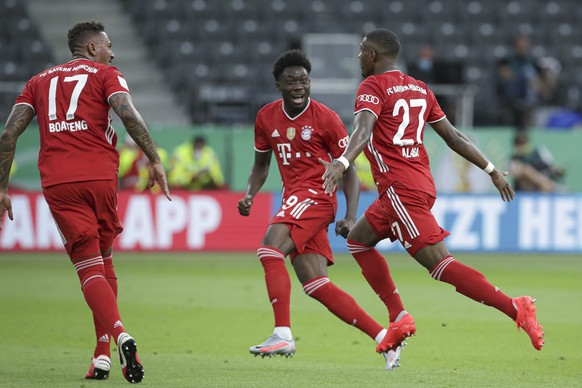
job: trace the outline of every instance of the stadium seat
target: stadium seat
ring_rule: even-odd
[[[481,87],[476,99],[476,115],[486,120],[493,114],[495,97],[491,80],[495,61],[510,50],[512,37],[521,33],[529,34],[539,53],[559,57],[566,74],[578,74],[574,70],[582,65],[582,32],[578,22],[582,17],[582,8],[577,0],[520,0],[398,0],[387,2],[383,0],[238,0],[219,1],[206,0],[120,0],[135,22],[180,98],[188,99],[188,105],[204,112],[192,112],[195,122],[206,122],[210,118],[224,113],[228,118],[216,120],[237,121],[246,110],[251,123],[255,108],[277,96],[271,73],[272,62],[286,49],[301,47],[301,36],[306,33],[351,33],[361,35],[375,28],[389,28],[398,33],[405,48],[402,53],[402,62],[415,58],[419,45],[427,41],[434,45],[439,58],[465,62],[467,79]],[[224,102],[208,101],[208,86],[216,82],[223,91],[225,83],[234,83],[234,89],[246,88],[252,109]],[[13,8],[22,8],[18,0],[0,0],[0,11],[8,4]],[[13,27],[0,25],[0,31]],[[27,17],[22,11],[17,17]]]

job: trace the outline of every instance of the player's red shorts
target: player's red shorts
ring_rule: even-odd
[[[296,256],[300,254],[313,253],[321,255],[328,260],[328,265],[333,265],[333,256],[328,237],[328,225],[335,221],[336,206],[336,202],[330,197],[324,194],[323,191],[307,190],[300,190],[292,193],[284,197],[282,205],[271,221],[272,224],[277,223],[285,223],[290,229],[290,234],[296,248],[290,255],[291,261]]]
[[[62,237],[67,253],[71,256],[76,244],[93,238],[98,239],[100,251],[105,251],[111,247],[116,236],[121,233],[123,229],[119,221],[117,213],[117,180],[104,180],[102,181],[91,181],[67,183],[42,188],[44,195]]]
[[[399,240],[410,255],[414,255],[421,248],[438,243],[451,234],[440,227],[430,210],[434,204],[435,198],[423,192],[410,190],[399,184],[393,184],[377,199],[369,207],[365,213],[366,219],[380,239],[388,238],[392,241]]]

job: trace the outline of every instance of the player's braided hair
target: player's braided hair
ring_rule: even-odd
[[[366,40],[374,45],[380,55],[395,58],[400,54],[401,45],[398,36],[393,32],[387,29],[377,29],[366,34]]]
[[[278,57],[274,63],[272,73],[276,80],[278,80],[279,76],[283,73],[284,69],[288,67],[297,66],[304,67],[309,74],[311,70],[311,64],[309,60],[303,51],[296,49],[292,49],[294,50],[289,50],[283,53]]]
[[[72,53],[77,49],[81,47],[85,42],[87,37],[104,31],[104,26],[102,23],[94,21],[86,21],[75,24],[70,30],[69,28],[67,36],[68,38],[68,44],[69,48]]]

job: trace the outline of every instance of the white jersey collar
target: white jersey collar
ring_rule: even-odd
[[[288,115],[284,108],[284,100],[282,100],[281,107],[284,113],[287,117],[289,119],[292,121],[293,121],[298,118],[309,108],[311,100],[309,96],[308,98],[308,102],[306,105],[306,106],[303,111],[301,111],[298,115],[293,118]]]

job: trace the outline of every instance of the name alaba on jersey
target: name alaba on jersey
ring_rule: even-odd
[[[306,107],[300,114],[292,118],[285,112],[282,98],[264,106],[258,113],[255,125],[255,150],[259,152],[273,152],[277,161],[283,184],[284,195],[296,190],[307,189],[314,190],[323,195],[322,184],[322,176],[325,171],[325,167],[318,162],[319,158],[329,161],[342,155],[347,144],[348,134],[339,116],[331,109],[313,99],[309,99]]]
[[[439,105],[432,91],[428,89],[425,83],[404,74],[398,69],[367,77],[359,86],[355,103],[355,114],[364,110],[372,112],[377,118],[370,141],[364,151],[370,163],[379,194],[383,192],[393,183],[398,182],[412,190],[421,191],[435,197],[436,191],[430,169],[429,158],[423,143],[425,124],[440,121],[446,117]]]

